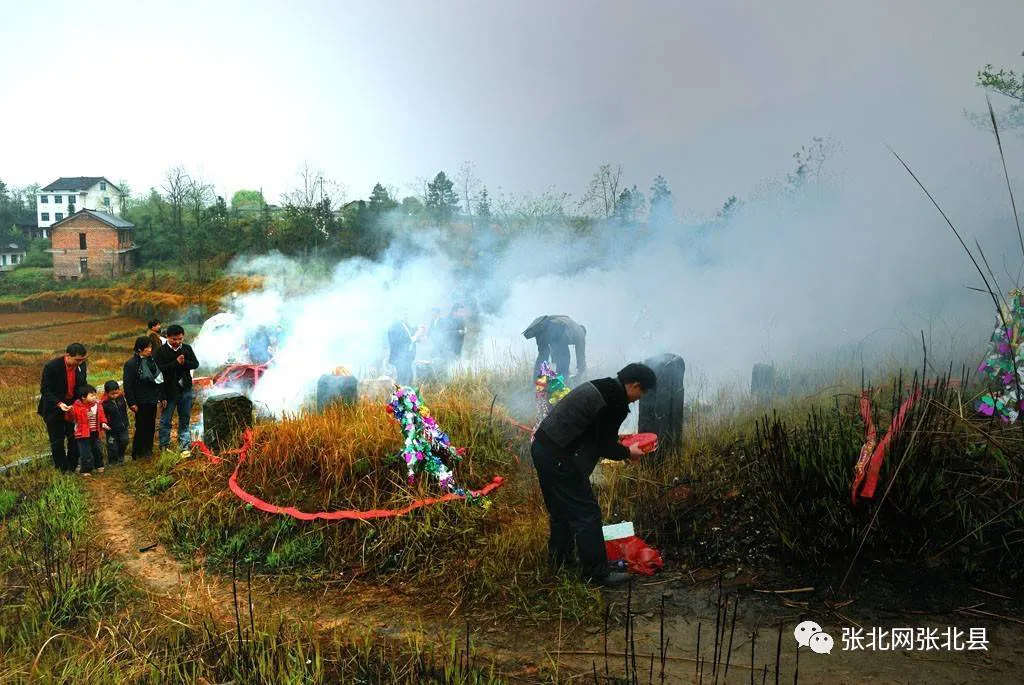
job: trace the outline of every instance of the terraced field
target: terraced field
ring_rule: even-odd
[[[61,312],[43,312],[39,313],[0,314],[0,352],[60,353],[69,342],[80,342],[100,349],[125,348],[130,353],[131,340],[145,331],[145,322],[129,317],[101,317]]]

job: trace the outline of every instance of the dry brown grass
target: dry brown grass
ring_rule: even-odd
[[[275,424],[264,424],[255,431],[248,461],[241,468],[239,483],[257,494],[269,494],[311,510],[397,508],[420,497],[436,495],[437,483],[431,479],[415,488],[408,487],[404,462],[397,456],[404,441],[398,425],[377,403],[361,402],[354,406],[332,406],[322,414],[307,414]],[[472,429],[470,416],[475,409],[466,399],[451,397],[435,408],[435,414],[442,428],[449,425],[458,429],[452,437],[454,445],[468,447],[464,460],[453,465],[458,485],[477,490],[491,480],[493,475],[510,471],[516,460],[502,425]]]
[[[499,474],[507,479],[487,503],[452,502],[428,506],[396,518],[305,522],[252,509],[227,490],[226,483],[235,466],[230,460],[216,465],[203,459],[165,460],[165,473],[154,479],[152,472],[138,474],[136,486],[154,494],[152,513],[163,526],[165,539],[181,553],[195,555],[222,569],[236,553],[268,572],[296,572],[305,577],[356,578],[388,586],[389,591],[401,592],[403,588],[432,588],[421,600],[448,613],[459,605],[490,616],[550,618],[590,615],[598,606],[586,585],[548,572],[546,561],[547,519],[527,452],[527,441],[490,405],[493,395],[487,387],[463,382],[456,386],[422,390],[427,404],[455,445],[467,447],[467,455],[454,467],[456,484],[477,489]],[[421,478],[413,488],[406,483],[406,466],[398,454],[403,442],[400,428],[379,403],[363,402],[355,406],[335,406],[320,415],[306,414],[257,426],[250,460],[239,469],[239,485],[265,501],[310,512],[346,509],[399,508],[412,500],[441,494],[435,480]]]
[[[158,280],[159,291],[150,289],[148,278],[142,273],[129,280],[129,285],[106,288],[81,288],[58,291],[47,291],[30,295],[16,301],[0,303],[0,312],[8,314],[54,311],[99,313],[145,319],[153,315],[169,316],[190,306],[196,305],[209,311],[215,310],[225,296],[232,292],[246,292],[258,288],[262,282],[259,278],[237,277],[222,278],[210,283],[193,283],[162,275]]]

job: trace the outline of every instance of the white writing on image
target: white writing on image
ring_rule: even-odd
[[[967,633],[958,628],[948,627],[943,630],[936,628],[894,628],[890,630],[874,627],[868,629],[843,627],[842,632],[842,649],[846,651],[861,650],[884,651],[961,651],[988,650],[987,628],[970,628]]]

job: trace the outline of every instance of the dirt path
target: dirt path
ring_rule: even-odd
[[[318,632],[337,631],[360,637],[375,636],[405,645],[416,644],[447,646],[454,637],[461,642],[465,635],[465,618],[431,615],[409,598],[392,589],[342,580],[323,584],[322,593],[304,593],[286,590],[265,578],[253,577],[251,590],[255,616],[260,620],[275,618],[312,624]],[[230,577],[187,568],[159,542],[149,523],[134,514],[139,509],[133,497],[121,490],[122,484],[109,474],[88,480],[94,515],[99,524],[99,532],[107,549],[157,602],[169,604],[198,619],[212,617],[219,622],[233,623],[235,619],[234,590]],[[493,638],[503,632],[496,626],[474,624],[472,654],[482,662],[494,661],[505,674],[522,682],[529,682],[545,652],[539,645],[530,646]],[[247,615],[247,585],[241,572],[237,586],[240,615]]]
[[[956,613],[940,614],[886,612],[857,602],[831,609],[819,593],[770,594],[755,592],[765,581],[749,576],[722,583],[730,607],[727,619],[719,619],[719,683],[739,684],[764,682],[774,683],[779,624],[782,628],[779,682],[804,684],[911,683],[984,685],[1020,681],[1024,660],[1024,625]],[[625,610],[628,599],[635,626],[631,640],[642,682],[661,682],[660,639],[667,640],[664,683],[716,682],[714,672],[716,608],[718,604],[716,573],[693,573],[669,570],[654,578],[636,578],[631,596],[625,589],[605,590],[610,616],[607,644],[609,677],[622,677],[626,669]],[[318,631],[340,630],[349,634],[444,646],[464,635],[466,616],[432,616],[410,599],[387,588],[341,581],[323,584],[323,591],[314,595],[285,590],[264,578],[253,578],[252,593],[256,615],[262,619],[277,617],[312,623]],[[211,616],[226,623],[235,620],[231,578],[187,569],[160,544],[146,552],[138,551],[157,540],[147,521],[139,519],[135,499],[121,490],[121,482],[109,476],[90,479],[89,487],[100,531],[110,552],[159,600],[175,604],[196,617]],[[588,674],[582,682],[593,682],[593,669],[603,676],[606,668],[604,629],[567,625],[539,631],[531,626],[495,626],[473,623],[473,652],[480,661],[494,661],[505,675],[520,682],[536,682],[537,664],[558,669],[560,674]],[[793,630],[803,620],[813,620],[835,641],[831,654],[819,654],[802,647],[798,656]],[[868,639],[871,629],[914,628],[914,649],[909,651],[873,650]],[[985,628],[988,650],[947,650],[944,646],[946,628],[960,629],[966,646],[970,628]],[[963,597],[962,605],[1007,616],[1008,608],[992,596],[974,594]],[[843,627],[862,626],[865,649],[851,651],[843,640]],[[940,648],[919,651],[917,629],[935,628]],[[737,599],[739,606],[729,652],[730,627]],[[756,631],[754,666],[751,670],[751,635]],[[245,582],[238,585],[244,614]],[[702,681],[696,658],[705,660]],[[724,673],[727,651],[730,659],[727,680]],[[660,620],[663,594],[665,619]]]

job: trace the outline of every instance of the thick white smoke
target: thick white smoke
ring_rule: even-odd
[[[257,405],[277,416],[296,411],[314,396],[317,380],[341,366],[363,379],[388,374],[386,329],[396,320],[405,316],[413,327],[428,320],[431,308],[450,303],[455,279],[438,254],[414,255],[395,250],[379,263],[358,259],[338,263],[328,280],[310,293],[302,262],[276,254],[237,263],[236,272],[267,275],[264,291],[235,295],[227,305],[226,325],[209,333],[205,331],[195,340],[195,350],[204,368],[215,368],[235,360],[245,361],[245,339],[260,326],[280,328],[274,362],[253,389],[251,397]]]
[[[387,373],[386,329],[406,311],[413,326],[426,321],[431,307],[446,309],[467,290],[481,307],[482,323],[470,364],[506,365],[510,359],[533,360],[536,347],[520,333],[539,314],[567,314],[586,326],[590,373],[612,373],[624,364],[668,351],[686,359],[688,379],[704,379],[711,387],[746,387],[754,362],[794,365],[872,362],[892,356],[912,363],[920,359],[920,331],[924,331],[932,361],[974,362],[990,334],[993,312],[989,297],[968,289],[983,285],[965,253],[935,209],[878,138],[837,138],[842,148],[826,161],[822,172],[795,190],[780,176],[740,195],[745,204],[728,218],[636,229],[610,224],[583,238],[566,229],[524,230],[494,252],[482,254],[472,275],[454,267],[441,232],[421,234],[414,249],[394,249],[379,264],[355,259],[338,264],[328,282],[311,293],[303,262],[270,255],[238,265],[238,271],[268,275],[267,290],[238,297],[229,309],[240,321],[232,335],[202,335],[195,345],[205,365],[222,364],[250,330],[261,324],[281,324],[284,336],[274,365],[253,396],[276,414],[295,409],[311,397],[318,377],[342,364],[364,378]],[[893,142],[958,225],[969,245],[979,239],[1004,292],[1016,281],[1022,258],[994,139],[974,129],[956,115]],[[1020,139],[1007,142],[1009,160],[1019,159]]]

